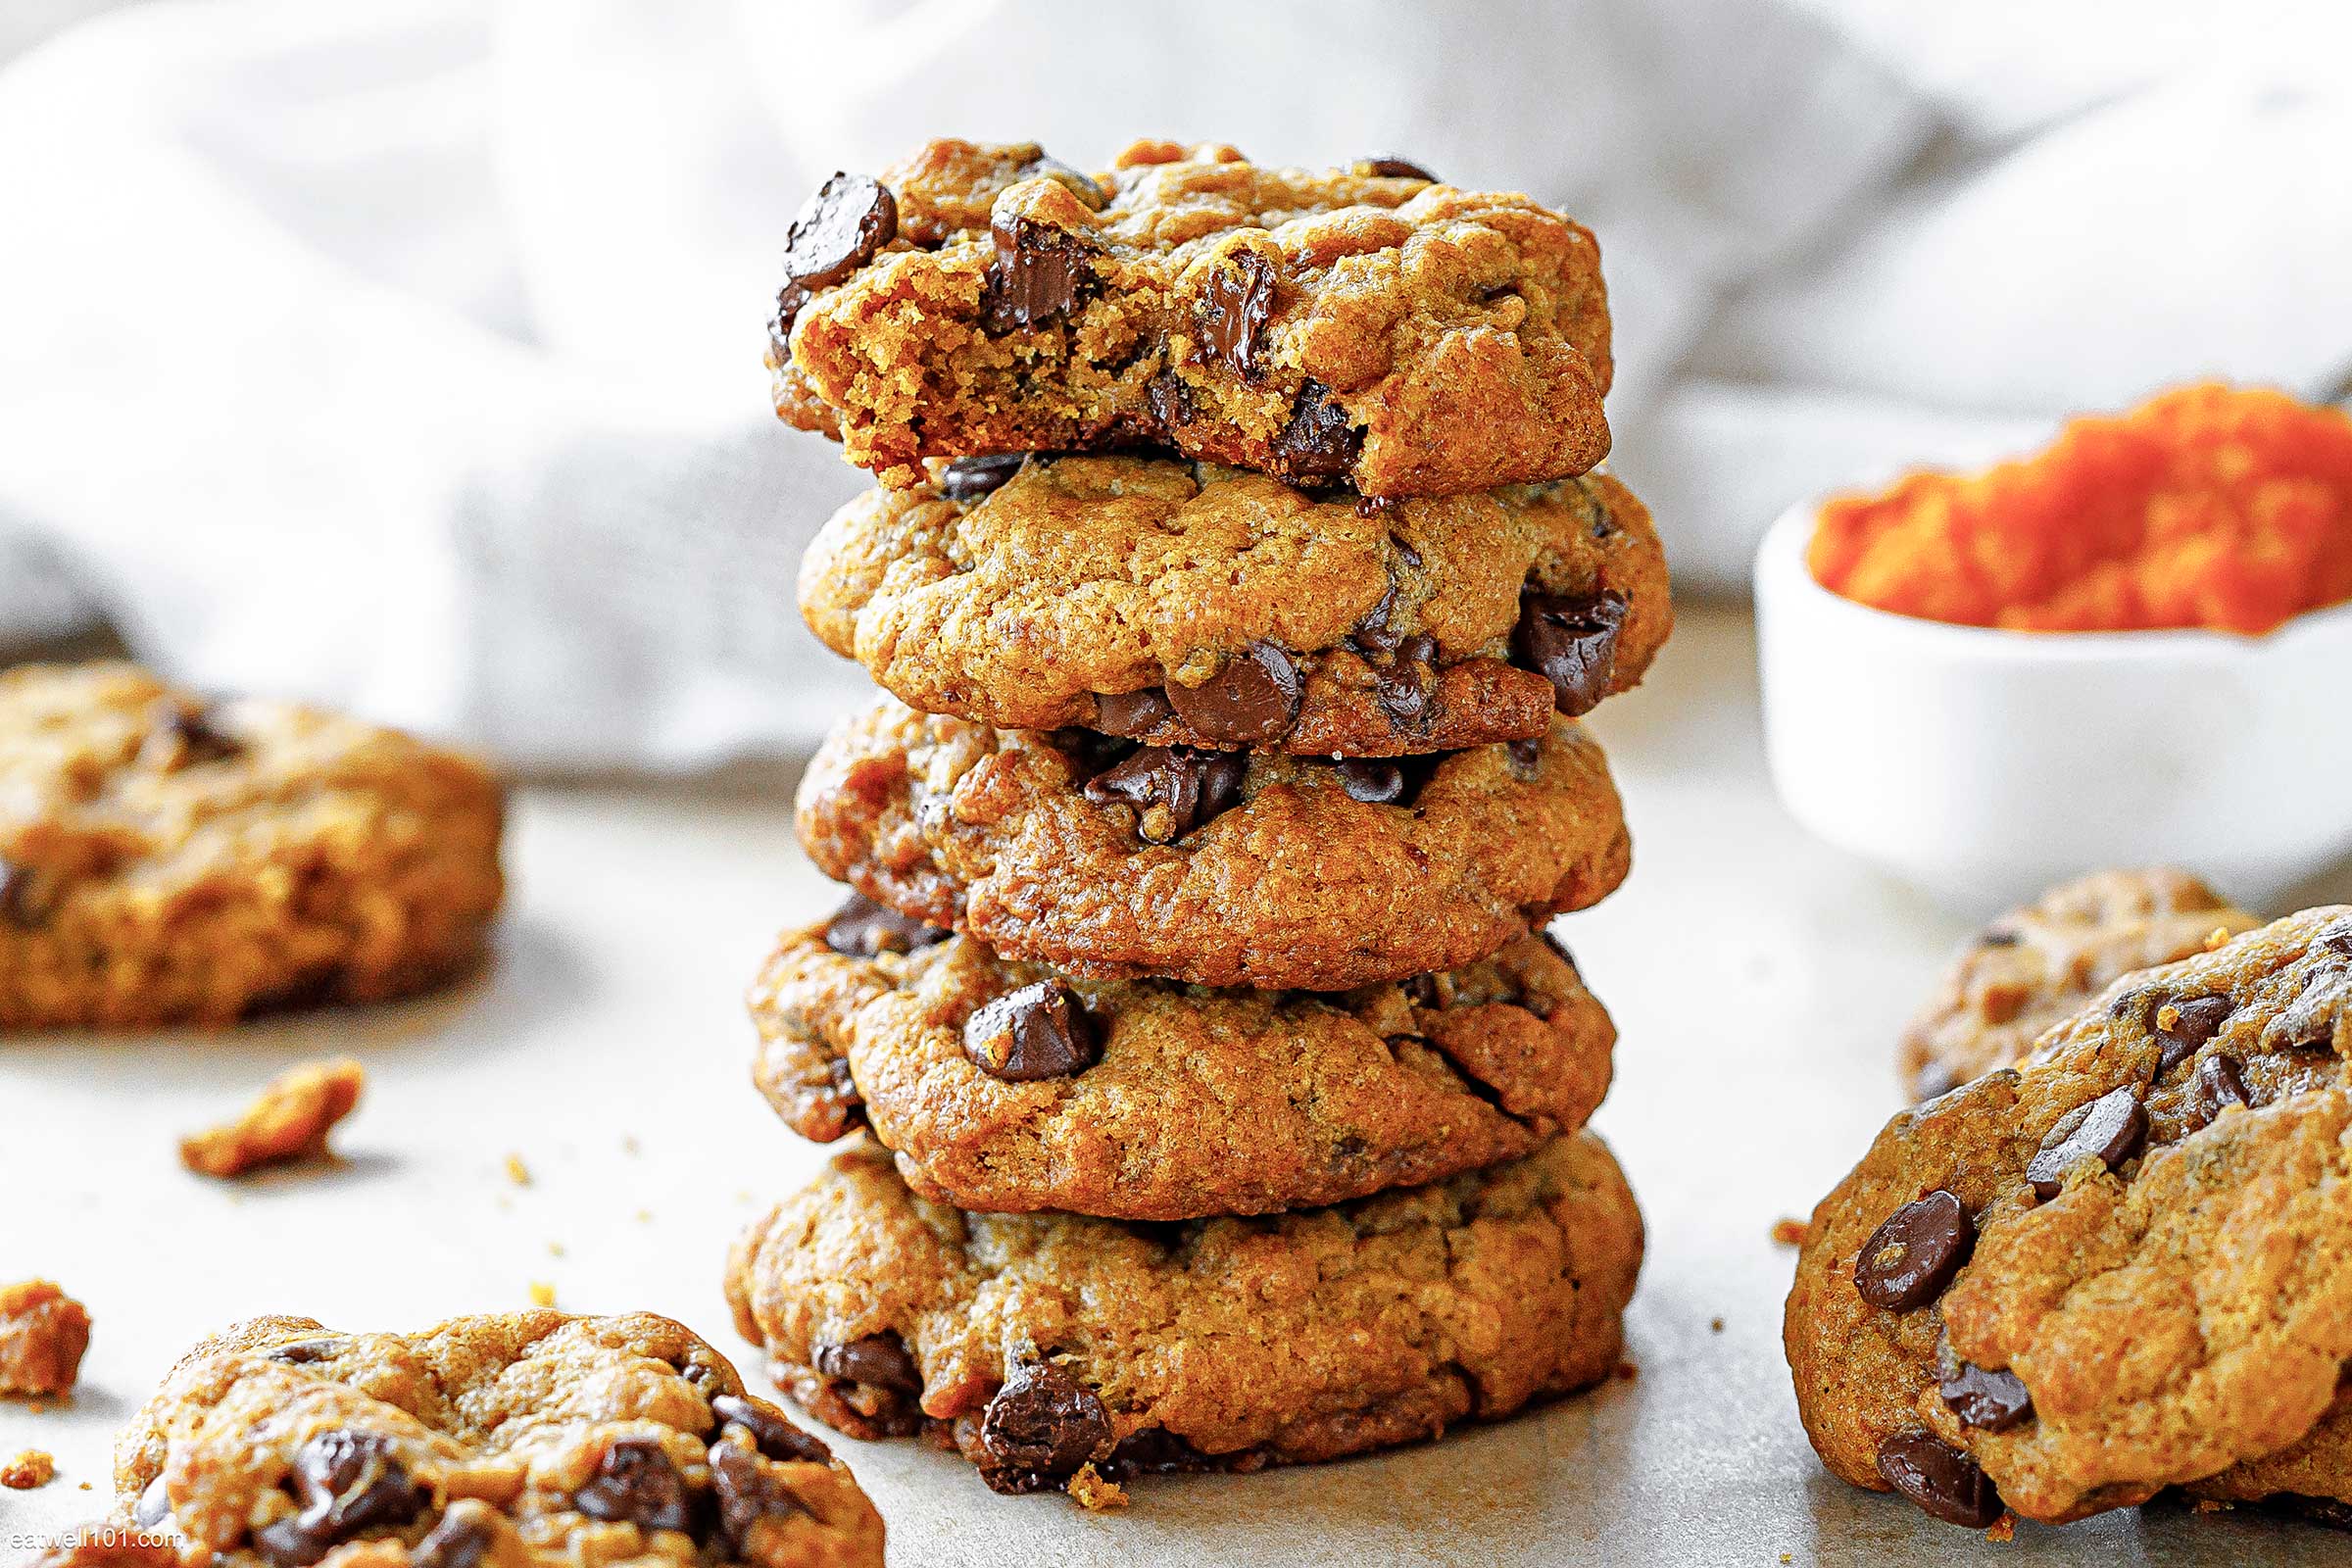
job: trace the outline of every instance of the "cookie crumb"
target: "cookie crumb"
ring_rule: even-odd
[[[366,1084],[366,1072],[360,1061],[345,1058],[300,1064],[270,1083],[237,1120],[183,1139],[179,1148],[183,1164],[195,1174],[229,1179],[260,1166],[327,1157],[329,1130],[356,1107]]]
[[[1726,1321],[1721,1315],[1711,1319],[1710,1326],[1711,1332],[1719,1334],[1724,1332],[1726,1325]]]
[[[2015,1535],[2016,1517],[2014,1513],[2004,1512],[2000,1518],[1984,1532],[1984,1539],[1990,1543],[2006,1544],[2012,1541]]]
[[[1122,1486],[1102,1476],[1090,1461],[1069,1478],[1066,1489],[1069,1497],[1091,1511],[1122,1508],[1129,1502],[1129,1494]]]
[[[621,1148],[624,1152],[633,1155],[638,1154],[641,1151],[641,1147],[637,1138],[633,1135],[624,1135],[621,1141]]]
[[[1782,1218],[1775,1222],[1771,1230],[1771,1239],[1774,1245],[1792,1248],[1801,1248],[1808,1239],[1810,1226],[1806,1221],[1790,1218]]]
[[[1613,1370],[1613,1376],[1617,1381],[1628,1382],[1636,1380],[1639,1375],[1639,1366],[1629,1361],[1620,1361]]]
[[[641,1208],[635,1212],[635,1220],[640,1223],[651,1223],[653,1219],[652,1212],[648,1209]]]
[[[42,1397],[67,1394],[74,1385],[89,1342],[91,1321],[86,1308],[53,1282],[36,1278],[0,1287],[0,1395],[32,1398],[38,1411]]]
[[[551,1256],[561,1258],[566,1255],[565,1246],[561,1241],[550,1241],[546,1246]]]
[[[52,1454],[36,1449],[24,1449],[0,1467],[0,1487],[23,1491],[33,1490],[47,1485],[55,1476],[55,1463]]]
[[[554,1284],[543,1281],[534,1281],[529,1283],[529,1296],[534,1305],[544,1308],[553,1308],[556,1304],[557,1298]]]
[[[511,1152],[505,1156],[505,1171],[511,1182],[519,1187],[527,1187],[532,1185],[533,1178],[527,1166],[518,1153]]]

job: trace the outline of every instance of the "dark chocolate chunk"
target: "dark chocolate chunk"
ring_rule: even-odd
[[[1027,454],[1006,453],[957,459],[946,465],[937,482],[939,494],[948,500],[970,501],[985,497],[1004,485],[1017,474],[1027,460]]]
[[[1872,1235],[1858,1254],[1852,1271],[1857,1290],[1868,1303],[1892,1311],[1907,1312],[1938,1298],[1973,1250],[1976,1225],[1956,1195],[1939,1189],[1895,1210]]]
[[[1100,1060],[1101,1049],[1094,1024],[1077,998],[1065,987],[1052,981],[1040,981],[995,999],[972,1012],[963,1033],[965,1054],[989,1075],[1008,1082],[1028,1082],[1074,1075]]]
[[[477,1568],[490,1552],[494,1540],[491,1530],[477,1517],[468,1512],[453,1512],[443,1517],[410,1554],[410,1568]]]
[[[783,270],[790,282],[808,290],[836,285],[875,256],[897,236],[898,203],[890,190],[868,176],[837,172],[805,203],[788,229],[783,258]]]
[[[1076,236],[1026,218],[1015,218],[1009,228],[1000,223],[992,231],[996,255],[987,269],[981,302],[983,330],[995,337],[1019,329],[1029,329],[1066,316],[1094,285],[1093,248]]]
[[[1570,949],[1546,927],[1540,928],[1536,933],[1542,942],[1551,951],[1553,955],[1581,977],[1581,969]]]
[[[1392,576],[1376,604],[1363,614],[1346,639],[1348,646],[1361,655],[1374,657],[1392,655],[1403,639],[1403,634],[1392,625],[1397,587]]]
[[[2020,945],[2024,940],[2021,933],[2011,928],[1996,926],[1985,929],[1981,935],[1978,946],[1992,949],[2010,948]]]
[[[1404,730],[1422,729],[1433,711],[1436,680],[1433,666],[1437,651],[1435,640],[1423,634],[1400,638],[1396,647],[1393,659],[1375,673],[1375,698],[1395,727]]]
[[[1540,771],[1542,757],[1542,742],[1533,738],[1508,742],[1506,753],[1508,767],[1513,776],[1524,782],[1535,779]]]
[[[1109,1459],[1100,1467],[1113,1481],[1129,1475],[1190,1473],[1227,1468],[1231,1461],[1205,1453],[1185,1439],[1160,1427],[1146,1427],[1119,1441]]]
[[[1197,686],[1170,684],[1166,694],[1179,714],[1194,731],[1212,742],[1236,746],[1261,746],[1284,737],[1296,723],[1301,700],[1302,683],[1298,666],[1287,652],[1261,639],[1228,658],[1218,673]]]
[[[1144,747],[1089,781],[1085,788],[1086,799],[1100,806],[1122,802],[1136,808],[1138,833],[1150,843],[1173,843],[1239,803],[1248,762],[1238,754],[1180,747]]]
[[[2250,1106],[2252,1102],[2242,1078],[2239,1061],[2226,1054],[2217,1054],[2201,1060],[2190,1081],[2189,1098],[2198,1114],[2200,1125],[2210,1123],[2228,1105]]]
[[[1356,172],[1377,177],[1400,177],[1436,182],[1438,177],[1416,163],[1402,158],[1391,156],[1378,156],[1357,161],[1354,167]]]
[[[1152,687],[1125,693],[1096,695],[1096,728],[1122,737],[1140,737],[1149,733],[1174,716],[1174,708],[1160,688]]]
[[[760,1453],[773,1460],[829,1463],[831,1451],[821,1441],[744,1397],[725,1394],[710,1396],[710,1408],[723,1429],[730,1427],[740,1428]]]
[[[30,868],[0,859],[0,921],[22,930],[37,929],[45,914],[36,902],[34,895],[34,877]]]
[[[1362,433],[1351,425],[1344,409],[1331,400],[1330,388],[1310,378],[1303,385],[1288,422],[1273,444],[1272,465],[1277,476],[1295,484],[1309,486],[1336,483],[1349,476],[1361,447]]]
[[[160,705],[156,720],[160,749],[174,766],[191,766],[232,760],[244,752],[243,742],[218,727],[211,708],[190,708],[169,702]]]
[[[296,1453],[287,1482],[301,1507],[300,1511],[254,1532],[253,1543],[258,1551],[281,1568],[306,1568],[323,1558],[331,1548],[373,1527],[407,1524],[431,1502],[430,1489],[417,1484],[397,1457],[394,1442],[380,1435],[331,1428],[308,1440]]]
[[[1993,1432],[2004,1431],[2021,1423],[2033,1415],[2032,1396],[2020,1379],[2007,1370],[1986,1368],[1963,1362],[1953,1374],[1940,1380],[1939,1395],[1965,1426]]]
[[[2352,916],[2335,921],[2317,934],[2312,945],[2317,951],[2340,957],[2352,957]]]
[[[872,957],[885,953],[906,954],[946,941],[952,932],[927,925],[863,896],[853,893],[825,927],[825,941],[830,950],[848,956]]]
[[[1101,185],[1090,175],[1054,158],[1042,154],[1020,170],[1020,178],[1053,177],[1069,190],[1092,211],[1101,212],[1106,203],[1106,196]]]
[[[1583,598],[1529,592],[1523,596],[1521,616],[1511,638],[1512,662],[1544,675],[1554,687],[1556,710],[1573,718],[1590,711],[1608,694],[1613,679],[1616,647],[1629,606],[1624,597],[1612,591]]]
[[[1933,1517],[1948,1523],[1976,1529],[1990,1528],[2005,1511],[1988,1478],[1971,1457],[1922,1431],[1892,1434],[1882,1443],[1877,1457],[1878,1470],[1890,1487]]]
[[[342,1337],[325,1337],[299,1341],[273,1347],[265,1353],[268,1359],[287,1364],[306,1365],[331,1359],[349,1347],[350,1341]]]
[[[1424,973],[1411,976],[1398,983],[1408,1002],[1419,1007],[1436,1007],[1441,1000],[1436,975]]]
[[[923,1388],[923,1376],[917,1362],[896,1331],[882,1331],[840,1345],[818,1345],[813,1350],[813,1369],[824,1376],[859,1384],[875,1389],[919,1396]]]
[[[1402,769],[1393,760],[1377,759],[1348,759],[1335,763],[1335,771],[1345,791],[1351,799],[1364,804],[1387,805],[1398,803],[1405,795],[1405,779]]]
[[[2160,1042],[2159,1074],[2166,1072],[2209,1042],[2217,1034],[2234,1009],[2234,1000],[2226,995],[2210,995],[2168,1004],[2158,1008],[2156,1033]],[[2169,1025],[2163,1021],[2168,1010],[2174,1015]]]
[[[1275,267],[1255,252],[1240,251],[1231,258],[1232,266],[1214,268],[1202,288],[1196,322],[1203,353],[1223,359],[1237,373],[1251,379],[1258,374],[1264,344],[1264,331],[1273,312],[1278,279]]]
[[[1174,368],[1157,372],[1147,384],[1147,398],[1153,417],[1164,432],[1188,426],[1198,418],[1198,409],[1189,386]]]
[[[580,1512],[602,1521],[633,1523],[643,1530],[690,1531],[693,1523],[693,1496],[686,1480],[658,1443],[645,1438],[623,1438],[611,1443],[591,1479],[574,1494],[573,1502]]]
[[[746,1557],[754,1528],[764,1518],[807,1512],[806,1506],[778,1476],[761,1465],[754,1454],[735,1445],[714,1446],[710,1454],[712,1487],[717,1499],[719,1529],[737,1557]]]
[[[2038,1198],[2049,1199],[2061,1192],[2067,1173],[2084,1160],[2096,1158],[2112,1171],[2138,1151],[2148,1131],[2148,1118],[2135,1088],[2127,1085],[2066,1114],[2050,1130],[2025,1172]]]
[[[1045,1361],[1019,1366],[986,1407],[980,1434],[982,1446],[1001,1468],[1064,1478],[1089,1461],[1111,1440],[1109,1415],[1099,1396],[1060,1367]]]

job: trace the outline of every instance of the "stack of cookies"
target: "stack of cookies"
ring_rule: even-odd
[[[1471,193],[1388,158],[1323,173],[1254,167],[1230,148],[1140,144],[1094,177],[1021,147],[938,142],[879,179],[836,174],[792,224],[772,362],[781,416],[837,437],[883,484],[832,517],[804,565],[801,608],[817,633],[892,694],[837,730],[808,769],[798,804],[808,852],[856,895],[830,921],[787,934],[754,989],[760,1089],[794,1129],[821,1142],[868,1134],[742,1238],[727,1272],[738,1322],[808,1411],[859,1438],[925,1433],[962,1452],[998,1491],[1061,1490],[1099,1506],[1135,1473],[1314,1461],[1432,1436],[1609,1375],[1642,1249],[1640,1213],[1608,1150],[1582,1129],[1609,1083],[1613,1026],[1543,922],[1604,898],[1628,872],[1629,839],[1603,756],[1577,717],[1639,679],[1670,629],[1665,565],[1644,508],[1603,473],[1609,320],[1591,233],[1523,196]]]

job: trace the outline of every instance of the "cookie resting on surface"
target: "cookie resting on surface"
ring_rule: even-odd
[[[1590,1133],[1558,1136],[1522,1160],[1340,1206],[1149,1226],[1074,1216],[970,1214],[915,1198],[876,1146],[854,1145],[813,1186],[750,1226],[729,1259],[727,1289],[742,1333],[766,1348],[776,1380],[818,1418],[860,1438],[927,1433],[961,1452],[1002,1493],[1060,1489],[1091,1504],[1121,1500],[1114,1489],[1135,1473],[1316,1462],[1431,1438],[1458,1422],[1501,1418],[1542,1397],[1588,1387],[1612,1373],[1642,1250],[1642,1220],[1613,1157]]]
[[[290,704],[248,699],[210,703],[126,664],[26,665],[0,674],[0,1028],[224,1024],[265,1005],[389,999],[444,983],[477,961],[501,896],[502,787],[478,762],[397,733]]]
[[[1307,484],[1348,484],[1370,496],[1447,495],[1584,472],[1608,454],[1609,319],[1595,242],[1585,226],[1519,194],[1469,192],[1391,159],[1321,172],[1254,166],[1230,147],[1139,142],[1098,176],[1057,164],[1033,145],[938,140],[877,177],[841,173],[826,181],[790,225],[769,358],[778,415],[790,423],[841,437],[851,460],[898,486],[917,481],[922,458],[1152,445]]]
[[[2048,1037],[2025,1065],[2000,1069],[1892,1119],[1855,1170],[1816,1208],[1786,1310],[1785,1341],[1802,1419],[1826,1465],[1856,1485],[1899,1491],[1938,1519],[1984,1527],[2007,1509],[2051,1524],[2140,1502],[2171,1487],[2209,1501],[2352,1502],[2352,907],[2308,910],[2174,964],[2128,975]]]

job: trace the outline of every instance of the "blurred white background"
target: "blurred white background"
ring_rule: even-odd
[[[1063,160],[1097,166],[1138,133],[1234,141],[1261,160],[1313,164],[1401,153],[1462,183],[1526,187],[1598,230],[1618,318],[1617,467],[1656,509],[1687,589],[1739,593],[1754,537],[1790,499],[1912,461],[2028,444],[2068,411],[2122,406],[2172,380],[2217,373],[2318,393],[2352,368],[2351,8],[2328,4],[2002,0],[1961,8],[1851,0],[1544,0],[1114,8],[1063,0],[168,0],[117,10],[80,0],[13,0],[0,10],[0,51],[77,19],[0,76],[0,642],[105,617],[139,655],[200,684],[305,694],[493,746],[520,767],[675,769],[804,747],[864,683],[800,629],[790,591],[800,545],[859,479],[822,443],[774,424],[759,361],[782,231],[808,189],[836,168],[874,169],[937,133],[1043,141]]]

